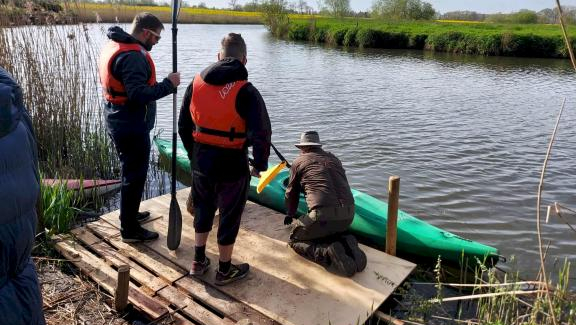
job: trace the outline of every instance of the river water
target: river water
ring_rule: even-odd
[[[398,175],[401,179],[400,208],[434,225],[473,240],[497,247],[508,258],[514,256],[523,277],[533,277],[539,269],[536,226],[536,202],[539,179],[549,140],[564,97],[566,105],[546,173],[543,195],[543,219],[546,214],[545,207],[556,202],[576,209],[576,168],[573,160],[576,155],[576,85],[573,71],[567,60],[461,56],[417,51],[343,49],[274,39],[263,26],[225,25],[180,25],[178,42],[179,68],[183,76],[179,99],[194,75],[216,60],[220,40],[228,32],[241,33],[247,42],[249,79],[260,91],[267,105],[273,128],[273,143],[290,160],[296,157],[298,151],[294,146],[303,130],[318,130],[325,148],[337,155],[344,163],[351,186],[386,201],[388,177]],[[548,258],[576,260],[576,234],[553,213],[548,224],[543,225],[544,244],[550,241]],[[167,28],[161,41],[152,51],[160,79],[171,70],[171,51],[170,32]],[[159,101],[157,130],[164,129],[163,137],[169,137],[172,129],[172,96]],[[576,215],[564,214],[567,220],[576,225]],[[101,35],[102,26],[94,27],[95,33]]]

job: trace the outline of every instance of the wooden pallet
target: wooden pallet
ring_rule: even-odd
[[[177,198],[182,209],[183,227],[181,246],[177,251],[169,251],[166,246],[167,225],[170,196],[162,196],[141,203],[141,209],[151,211],[152,217],[144,226],[160,233],[160,239],[149,243],[127,244],[122,242],[119,235],[118,211],[103,216],[101,220],[89,224],[72,232],[73,236],[59,238],[57,249],[111,294],[115,291],[118,266],[126,264],[131,267],[129,301],[135,306],[153,318],[165,317],[171,312],[180,324],[232,324],[244,320],[257,324],[334,324],[341,325],[362,324],[411,272],[416,265],[365,246],[361,246],[368,256],[368,265],[365,271],[357,274],[351,278],[343,278],[329,273],[320,266],[297,255],[285,244],[290,230],[282,225],[283,215],[253,203],[247,204],[234,252],[234,258],[251,264],[251,271],[246,280],[223,287],[213,286],[214,271],[209,272],[198,279],[186,275],[193,259],[194,231],[192,226],[193,218],[184,208],[189,189],[178,191]],[[207,246],[207,256],[217,265],[216,221]]]
[[[187,276],[187,271],[143,245],[131,245],[122,242],[117,229],[108,223],[100,220],[72,231],[72,235],[56,237],[56,249],[88,276],[100,285],[102,289],[113,295],[117,284],[118,268],[122,265],[130,265],[130,277],[129,302],[153,319],[172,317],[176,324],[203,324],[208,325],[235,324],[240,321],[248,320],[255,324],[280,324],[212,287],[206,285],[197,279]]]

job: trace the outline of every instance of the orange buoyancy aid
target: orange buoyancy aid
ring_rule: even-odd
[[[246,140],[246,121],[237,113],[236,106],[236,98],[239,91],[247,82],[246,80],[235,81],[224,85],[212,85],[205,82],[200,75],[196,75],[193,82],[193,87],[192,98],[189,109],[195,126],[193,133],[193,137],[196,142],[231,149],[242,149]]]
[[[141,45],[134,43],[121,43],[113,41],[109,41],[102,49],[99,62],[99,72],[104,98],[112,104],[123,105],[128,101],[128,96],[125,88],[122,82],[114,77],[112,73],[112,66],[117,56],[124,52],[133,51],[139,51],[144,54],[151,70],[150,76],[147,83],[150,87],[156,84],[156,76],[155,65],[148,51],[145,50]]]

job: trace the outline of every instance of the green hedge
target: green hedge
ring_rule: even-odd
[[[568,53],[559,26],[549,25],[515,25],[443,23],[433,22],[381,22],[373,20],[352,20],[318,19],[316,20],[295,20],[291,21],[287,37],[292,40],[303,41],[309,41],[337,46],[370,48],[405,49],[423,49],[432,51],[481,55],[492,55],[532,57],[568,58]],[[576,32],[572,27],[569,32]]]

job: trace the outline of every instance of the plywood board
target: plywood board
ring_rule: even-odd
[[[361,246],[368,256],[368,267],[363,271],[350,278],[339,277],[328,272],[322,267],[299,256],[288,247],[286,242],[290,229],[282,225],[283,215],[261,206],[249,203],[243,217],[242,226],[234,249],[234,260],[251,263],[251,272],[245,280],[218,289],[282,324],[331,324],[343,325],[363,323],[372,313],[412,271],[415,265],[411,263],[365,246]],[[167,217],[170,200],[170,195],[155,198],[142,203],[141,208],[163,216],[145,226],[160,233],[160,240],[144,244],[183,268],[189,268],[193,259],[194,236],[193,219],[185,210],[185,203],[189,189],[178,191],[178,197],[183,217],[183,226],[181,246],[177,251],[171,251],[166,247]],[[208,241],[207,254],[215,266],[217,261],[216,225]],[[205,274],[202,279],[208,283],[213,283],[214,271]]]

